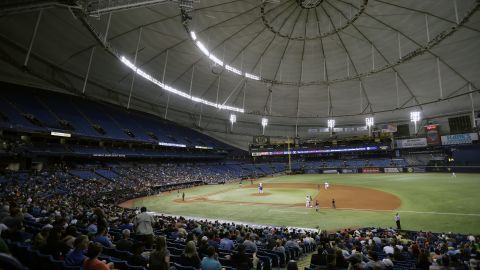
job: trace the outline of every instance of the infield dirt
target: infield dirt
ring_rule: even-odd
[[[247,196],[243,202],[224,200],[214,200],[209,198],[210,196],[221,193],[233,192],[237,189],[252,189],[251,196],[268,196],[272,194],[267,190],[278,189],[313,189],[318,191],[313,198],[313,206],[317,199],[321,208],[332,208],[332,199],[335,199],[336,208],[364,209],[377,210],[394,210],[400,207],[402,200],[393,194],[374,189],[342,185],[331,185],[326,191],[323,185],[304,183],[264,183],[263,188],[265,192],[262,194],[257,193],[257,185],[244,185],[241,187],[232,187],[200,196],[194,196],[187,198],[183,201],[180,199],[171,200],[175,203],[186,203],[207,202],[238,205],[246,205],[253,206],[258,205],[280,207],[298,208],[305,207],[304,203],[289,204],[283,203],[269,203],[249,202]],[[119,205],[123,207],[133,207],[136,199],[132,199]]]

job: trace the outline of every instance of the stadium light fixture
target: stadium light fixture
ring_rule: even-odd
[[[367,127],[369,132],[369,136],[371,136],[371,129],[374,124],[374,118],[372,117],[367,117],[366,119],[365,117],[366,125]]]
[[[414,122],[415,132],[416,135],[417,131],[417,122],[420,121],[420,111],[412,111],[414,112],[410,112],[410,118],[411,122]]]
[[[236,123],[237,118],[235,114],[231,114],[229,119],[231,124],[231,128],[233,128],[233,124]]]
[[[333,135],[333,130],[335,126],[335,120],[333,119],[329,119],[327,122],[328,127],[330,130],[330,135]]]
[[[333,129],[335,126],[335,120],[334,119],[330,119],[327,121],[328,127],[329,128]]]
[[[208,50],[205,46],[201,41],[196,41],[196,44],[199,49],[207,56],[211,55],[210,54]]]
[[[190,100],[194,102],[200,103],[223,110],[227,110],[242,113],[246,111],[242,108],[234,107],[209,101],[195,96],[190,95],[190,94],[183,91],[177,89],[158,80],[135,65],[129,60],[125,56],[121,56],[120,61],[138,75],[165,90],[169,92]],[[204,45],[200,43],[202,47]]]
[[[374,125],[374,118],[372,117],[367,117],[366,119],[365,117],[366,125],[366,126],[370,128],[371,127]]]
[[[266,126],[268,125],[268,119],[266,118],[262,118],[261,122],[262,128],[262,134],[264,134]]]
[[[194,31],[190,31],[190,36],[193,41],[194,41],[195,45],[199,48],[201,52],[213,62],[217,65],[218,65],[224,68],[228,71],[252,80],[253,80],[259,81],[263,79],[259,76],[251,73],[245,72],[244,72],[240,69],[225,63],[217,56],[208,50],[204,44],[198,39],[196,34]]]

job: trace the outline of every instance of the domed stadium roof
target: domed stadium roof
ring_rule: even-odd
[[[46,87],[53,86],[118,103],[126,107],[134,107],[163,114],[169,109],[196,123],[201,114],[205,123],[220,119],[227,122],[231,113],[236,114],[238,122],[260,124],[260,117],[267,117],[271,124],[281,126],[326,125],[327,119],[334,118],[338,125],[364,124],[365,118],[373,115],[377,123],[409,119],[409,111],[420,110],[425,118],[469,112],[472,107],[471,92],[475,107],[479,104],[478,91],[480,83],[480,0],[423,0],[200,0],[165,1],[101,0],[97,1],[78,1],[70,6],[64,2],[7,1],[2,7],[0,20],[2,72],[1,80],[28,81]],[[31,56],[26,57],[31,44]],[[88,72],[88,83],[84,80]]]

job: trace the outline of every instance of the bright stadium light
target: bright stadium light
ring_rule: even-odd
[[[410,113],[410,120],[413,122],[418,122],[420,119],[420,112],[418,111],[414,111]]]
[[[374,118],[372,117],[367,117],[366,119],[365,117],[366,125],[366,126],[370,128],[371,127],[374,125]]]
[[[334,134],[333,133],[333,130],[335,126],[335,120],[333,119],[329,119],[327,122],[328,127],[330,130],[330,135]]]
[[[369,136],[371,136],[371,131],[372,127],[374,124],[374,118],[372,117],[367,117],[366,119],[365,117],[366,125],[367,127],[369,132]]]
[[[329,128],[333,129],[335,126],[335,120],[334,119],[330,119],[327,121],[328,127]]]
[[[410,112],[410,118],[411,122],[414,122],[415,131],[415,135],[417,132],[417,122],[420,121],[420,112],[418,111],[412,111],[414,112]]]
[[[245,77],[255,80],[259,80],[261,79],[260,77],[249,73],[245,73]]]
[[[192,40],[200,50],[203,54],[216,64],[224,68],[228,71],[244,77],[250,79],[258,81],[262,80],[262,78],[261,77],[254,74],[245,72],[245,73],[240,69],[230,65],[226,64],[217,56],[208,50],[204,44],[198,39],[196,34],[194,31],[190,31],[190,36]]]
[[[211,55],[210,54],[208,50],[202,42],[198,41],[197,40],[196,44],[199,49],[207,56]]]
[[[264,134],[265,130],[265,128],[268,124],[268,119],[266,118],[262,118],[261,122],[262,128],[262,134]]]
[[[235,114],[231,114],[229,119],[231,123],[231,128],[233,128],[233,124],[236,123],[237,118]]]
[[[223,110],[227,110],[242,113],[246,111],[242,108],[240,108],[213,102],[197,97],[183,91],[177,89],[158,80],[149,74],[139,68],[124,56],[120,56],[120,61],[134,72],[140,76],[161,88],[169,92],[182,97],[190,100],[194,102],[200,103]]]

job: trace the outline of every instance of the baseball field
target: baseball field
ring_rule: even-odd
[[[283,176],[258,179],[251,184],[250,180],[244,180],[240,186],[239,182],[222,185],[210,185],[163,193],[156,196],[135,199],[121,204],[126,207],[135,207],[146,206],[148,210],[160,213],[261,224],[325,229],[328,230],[370,226],[395,227],[394,216],[396,212],[400,213],[402,229],[442,232],[452,232],[480,234],[480,174],[457,174],[456,179],[449,174],[431,173],[420,173],[418,174],[345,174],[331,175],[327,174]],[[319,201],[320,208],[318,212],[314,208],[305,208],[306,195],[312,196],[313,202]],[[258,194],[258,185],[261,181],[265,193]],[[335,199],[336,209],[332,208],[331,199]],[[325,181],[331,186],[326,190],[324,186]],[[186,199],[182,200],[183,191]]]

